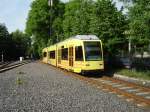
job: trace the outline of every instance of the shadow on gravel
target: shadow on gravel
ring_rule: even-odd
[[[79,74],[81,75],[89,78],[100,78],[104,76],[104,72],[87,72],[83,74]]]
[[[103,76],[112,77],[113,77],[117,70],[118,71],[120,68],[115,67],[117,68],[109,67],[107,67],[106,69],[106,66],[104,71],[98,72],[88,72],[83,74],[79,74],[85,76],[85,77],[94,78],[102,78]]]

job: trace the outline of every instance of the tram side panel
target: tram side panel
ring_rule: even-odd
[[[48,62],[47,60],[48,64],[50,64],[54,66],[56,66],[57,60],[56,62],[57,56],[56,52],[57,53],[56,49],[56,45],[48,47]]]
[[[47,48],[44,48],[42,51],[42,61],[43,63],[47,63],[48,59],[48,53]]]
[[[68,41],[67,41],[58,45],[58,67],[74,72],[79,73],[81,72],[81,69],[83,61],[79,60],[81,61],[78,60],[77,64],[75,61],[75,46],[79,46],[82,42],[79,40],[70,40]]]
[[[58,44],[58,48],[57,46],[58,52],[58,58],[57,63],[58,61],[57,65],[58,67],[68,70],[70,70],[69,63],[69,47],[68,49],[69,44],[68,43],[70,42],[66,42]]]
[[[79,73],[81,73],[82,69],[82,68],[84,65],[84,59],[83,46],[83,42],[81,40],[77,40],[71,39],[73,40],[70,40],[60,44],[58,44],[58,67],[74,72]]]
[[[81,73],[82,69],[82,68],[84,65],[84,57],[83,46],[83,42],[80,40],[79,39],[76,43],[75,45],[74,43],[73,51],[74,53],[73,58],[74,56],[73,61],[73,69],[72,67],[73,72],[80,73]]]
[[[78,73],[80,73],[83,71],[88,71],[103,70],[104,68],[103,56],[102,43],[101,41],[91,41],[93,40],[87,41],[88,45],[85,45],[86,40],[75,40],[73,39],[71,40],[59,43],[57,45],[51,46],[47,48],[48,49],[47,54],[46,53],[45,54],[46,50],[45,48],[43,51],[44,58],[43,56],[43,61],[55,66],[68,70]],[[44,55],[46,54],[46,56]]]

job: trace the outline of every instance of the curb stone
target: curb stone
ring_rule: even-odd
[[[123,80],[137,84],[139,84],[146,87],[150,87],[150,80],[146,80],[134,78],[126,76],[125,76],[118,74],[114,74],[114,78]]]

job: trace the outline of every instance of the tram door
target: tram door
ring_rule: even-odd
[[[58,64],[61,64],[61,49],[58,49]]]
[[[56,66],[57,68],[58,64],[57,60],[58,60],[57,54],[58,50],[57,52],[57,47],[56,45],[55,56]]]
[[[69,47],[69,66],[73,66],[73,47]]]

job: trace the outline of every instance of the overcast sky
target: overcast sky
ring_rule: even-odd
[[[25,25],[29,9],[30,9],[30,5],[33,0],[0,0],[0,23],[5,23],[6,27],[7,27],[9,32],[12,32],[16,30],[17,29],[22,30],[20,31],[24,31],[25,27]],[[122,4],[117,4],[117,7],[120,7],[121,5]],[[65,2],[70,1],[68,0],[61,0]]]

